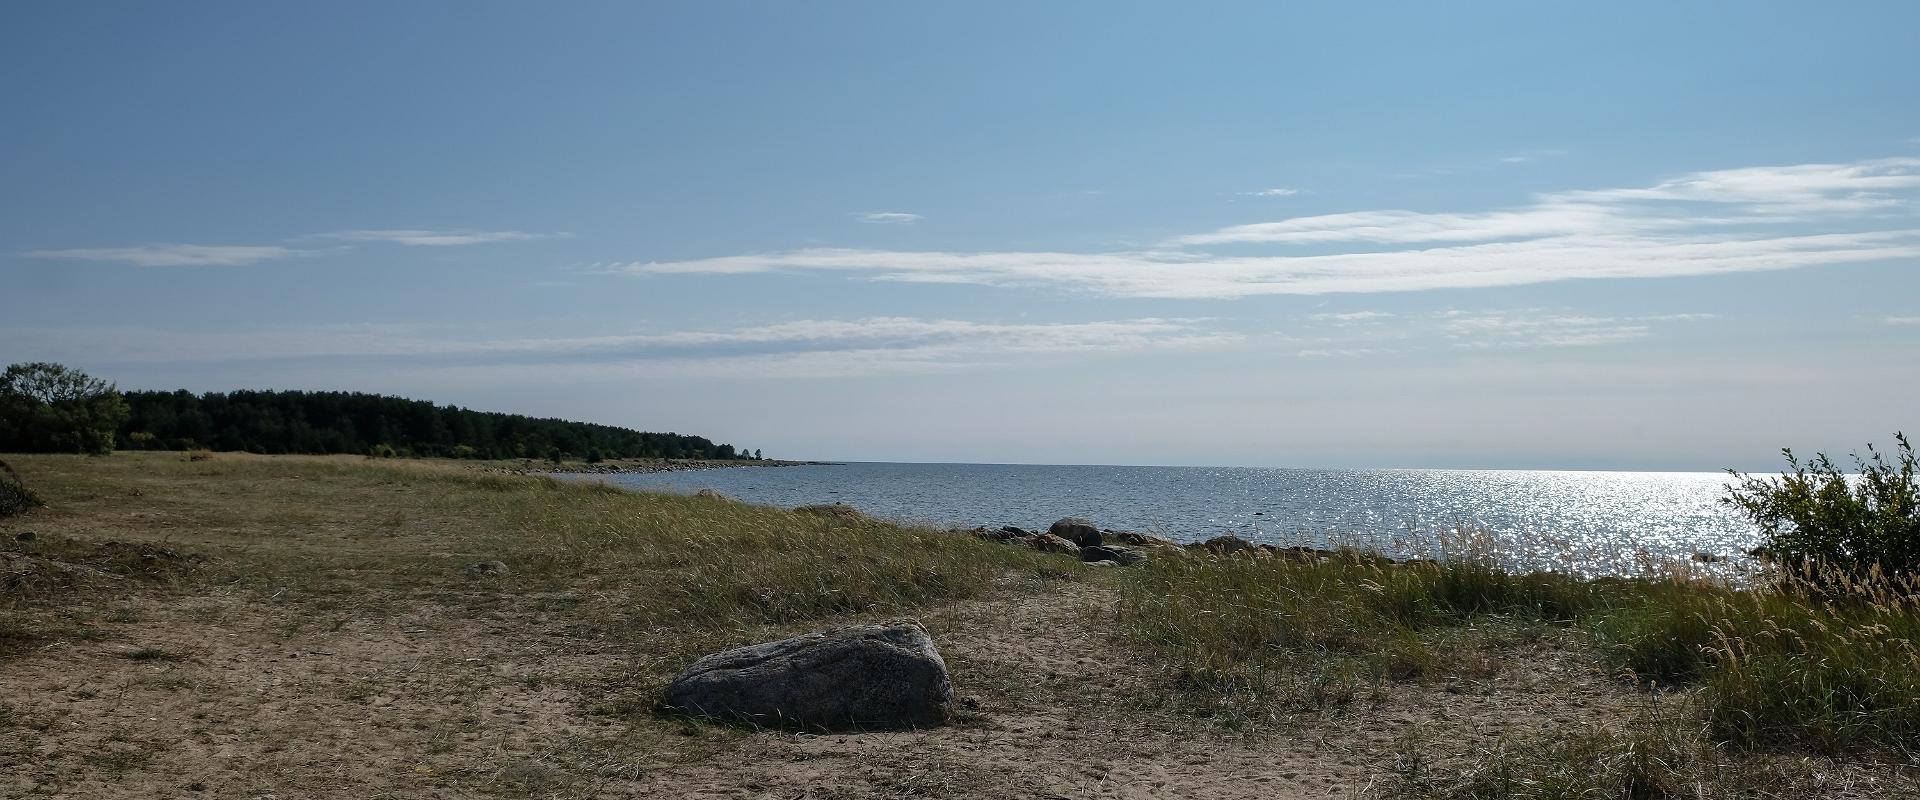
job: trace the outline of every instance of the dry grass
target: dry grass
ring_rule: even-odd
[[[1587,581],[1553,574],[1515,575],[1465,562],[1396,565],[1355,553],[1332,559],[1193,559],[1116,572],[944,532],[901,527],[829,507],[800,514],[711,498],[641,495],[599,485],[476,471],[456,462],[140,453],[101,457],[7,457],[50,505],[0,522],[0,763],[0,797],[60,791],[72,796],[583,797],[765,794],[846,797],[1104,796],[1151,785],[1168,794],[1221,797],[1365,795],[1442,797],[1805,796],[1843,787],[1852,796],[1898,796],[1911,787],[1896,752],[1913,738],[1911,592],[1898,586],[1858,587],[1846,600],[1738,590],[1672,575],[1657,581]],[[697,724],[652,713],[659,685],[697,654],[843,620],[917,614],[937,633],[967,704],[948,730],[892,737],[791,737]],[[1626,713],[1645,700],[1659,713]]]
[[[246,730],[282,770],[312,772],[313,742],[347,734],[369,710],[393,709],[402,715],[375,719],[383,739],[413,751],[424,771],[402,775],[342,773],[343,786],[390,786],[403,797],[446,792],[542,796],[581,790],[633,760],[635,743],[664,741],[684,750],[684,725],[652,714],[658,687],[688,661],[703,653],[836,620],[922,613],[936,605],[1081,577],[1077,563],[948,533],[906,528],[858,516],[802,514],[714,499],[638,494],[599,484],[478,472],[458,464],[349,458],[127,453],[104,458],[22,456],[8,458],[50,505],[0,526],[0,657],[16,665],[7,699],[66,726],[91,718],[71,758],[35,756],[41,736],[13,738],[20,716],[0,720],[1,761],[37,765],[0,786],[0,796],[112,772],[193,771],[177,760],[208,745],[194,742]],[[514,719],[550,719],[573,745],[549,758],[472,760],[475,739],[504,751],[544,752],[522,731],[500,732],[492,713],[523,706]],[[199,707],[172,721],[179,730],[113,733],[97,722],[125,716],[129,694],[162,706]],[[258,692],[297,680],[290,707],[262,706]],[[725,742],[736,733],[699,727],[693,739]],[[498,561],[505,570],[469,567]]]
[[[1487,632],[1526,636],[1562,635],[1579,641],[1621,681],[1672,697],[1659,724],[1604,724],[1551,742],[1520,741],[1451,760],[1445,776],[1407,769],[1402,790],[1421,796],[1474,798],[1764,796],[1814,772],[1767,773],[1773,755],[1872,763],[1901,773],[1920,743],[1920,591],[1915,581],[1831,574],[1805,581],[1784,574],[1772,582],[1740,587],[1671,570],[1642,578],[1583,579],[1557,573],[1512,574],[1475,560],[1397,564],[1351,550],[1326,557],[1245,557],[1155,565],[1124,584],[1118,622],[1122,634],[1160,659],[1186,692],[1177,705],[1236,724],[1273,717],[1273,708],[1324,710],[1378,702],[1397,683],[1452,681],[1482,664],[1516,657]]]

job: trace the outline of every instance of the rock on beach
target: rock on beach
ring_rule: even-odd
[[[666,705],[682,712],[763,726],[812,730],[848,730],[931,727],[945,722],[952,693],[947,667],[924,628],[911,620],[895,620],[884,624],[849,626],[723,651],[699,659],[671,682],[666,691]]]

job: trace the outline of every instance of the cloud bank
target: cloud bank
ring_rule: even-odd
[[[886,281],[1052,287],[1120,297],[1200,298],[1390,292],[1511,286],[1566,280],[1698,276],[1920,258],[1920,223],[1914,216],[1920,191],[1920,158],[1893,158],[1849,163],[1744,168],[1693,173],[1644,187],[1568,191],[1535,195],[1524,205],[1488,212],[1426,212],[1396,209],[1348,212],[1234,226],[1172,238],[1156,250],[1098,253],[1011,251],[904,251],[846,248],[818,248],[615,266],[615,271],[638,275],[830,272]],[[1221,247],[1279,252],[1223,254],[1201,249]]]

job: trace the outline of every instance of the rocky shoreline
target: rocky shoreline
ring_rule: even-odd
[[[1016,526],[957,528],[953,532],[1015,546],[1075,557],[1091,567],[1131,567],[1157,557],[1185,559],[1197,556],[1239,556],[1253,558],[1323,559],[1341,557],[1391,563],[1432,563],[1426,559],[1394,559],[1373,551],[1284,546],[1255,542],[1230,534],[1184,543],[1151,534],[1104,528],[1085,518],[1069,517],[1056,521],[1044,532],[1020,528]],[[796,507],[794,512],[852,520],[865,516],[851,505],[836,503]],[[728,496],[706,488],[695,496],[732,502]]]
[[[1182,543],[1150,534],[1101,528],[1086,518],[1068,517],[1054,522],[1045,533],[1010,526],[993,529],[982,527],[967,529],[966,533],[1005,544],[1078,557],[1085,565],[1097,567],[1125,567],[1138,565],[1156,557],[1186,559],[1197,555],[1319,559],[1338,556],[1394,561],[1376,553],[1346,550],[1330,550],[1299,546],[1287,547],[1258,543],[1233,535],[1216,536],[1202,541]]]

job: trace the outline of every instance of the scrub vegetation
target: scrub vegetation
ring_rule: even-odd
[[[1620,681],[1674,697],[1686,708],[1658,725],[1584,735],[1547,747],[1503,748],[1443,779],[1421,769],[1407,772],[1408,792],[1450,797],[1689,797],[1706,771],[1737,783],[1741,770],[1708,769],[1734,758],[1784,752],[1905,762],[1920,740],[1920,582],[1912,555],[1920,544],[1920,492],[1916,492],[1913,451],[1902,435],[1895,455],[1857,459],[1855,475],[1839,472],[1824,455],[1803,466],[1788,454],[1789,472],[1779,479],[1739,478],[1728,499],[1759,522],[1779,564],[1737,582],[1677,564],[1653,576],[1590,579],[1555,573],[1512,574],[1495,567],[1500,554],[1486,551],[1454,560],[1395,563],[1359,550],[1318,556],[1158,562],[1121,587],[1120,630],[1167,662],[1203,709],[1232,718],[1258,716],[1280,697],[1300,706],[1363,701],[1386,682],[1467,672],[1481,655],[1455,649],[1462,632],[1517,631],[1579,639]]]
[[[1260,785],[1347,796],[1466,798],[1907,796],[1917,788],[1909,754],[1920,741],[1920,585],[1883,561],[1796,565],[1737,577],[1693,563],[1630,579],[1504,572],[1495,552],[1459,546],[1448,560],[1395,562],[1361,551],[1161,552],[1138,568],[1106,569],[961,533],[900,526],[831,506],[833,513],[779,510],[716,498],[639,494],[600,484],[483,471],[448,461],[139,451],[108,456],[7,456],[45,505],[0,520],[0,760],[19,765],[0,792],[165,793],[196,783],[221,796],[258,796],[294,777],[339,795],[573,797],[832,788],[824,796],[956,796],[1117,791],[1135,780],[1164,780],[1196,796],[1242,796]],[[904,615],[922,618],[948,655],[960,701],[953,726],[934,732],[837,740],[748,732],[659,714],[655,707],[664,682],[701,653],[836,623]],[[1909,496],[1879,488],[1846,496],[1867,510],[1828,530],[1845,541],[1892,527]],[[1776,550],[1805,527],[1781,525]],[[1912,467],[1904,441],[1892,473]]]

